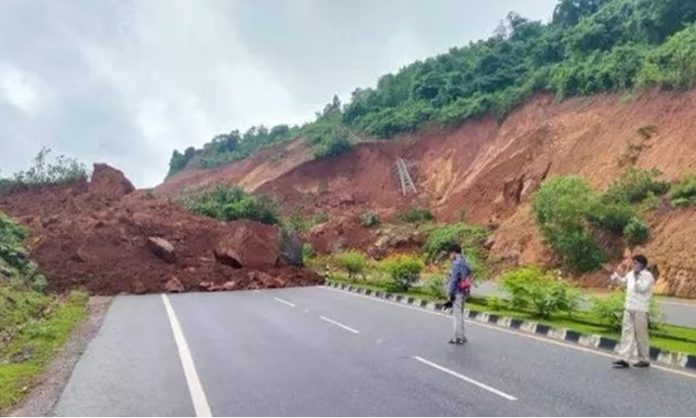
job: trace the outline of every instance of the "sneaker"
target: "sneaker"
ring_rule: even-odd
[[[467,342],[467,339],[465,338],[454,338],[450,340],[449,341],[450,344],[461,345]]]
[[[629,363],[624,360],[617,360],[612,363],[615,369],[616,368],[627,368],[630,366]]]
[[[650,367],[650,363],[646,361],[639,361],[633,365],[633,367],[640,368],[645,368]]]

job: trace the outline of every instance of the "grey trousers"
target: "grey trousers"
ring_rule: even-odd
[[[639,361],[649,361],[649,348],[648,337],[649,339],[647,313],[628,310],[624,310],[621,341],[617,352],[622,359],[628,362]]]
[[[454,327],[454,339],[465,339],[464,305],[465,299],[461,293],[457,293],[452,307],[453,311]]]

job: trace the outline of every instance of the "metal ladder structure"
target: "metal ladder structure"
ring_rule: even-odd
[[[398,173],[400,180],[402,188],[403,194],[405,197],[411,190],[415,195],[416,191],[415,185],[410,174],[406,163],[401,157],[396,160],[396,169]]]

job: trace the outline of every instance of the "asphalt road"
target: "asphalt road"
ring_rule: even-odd
[[[665,316],[665,323],[675,325],[696,328],[696,300],[688,300],[666,297],[660,297],[659,300],[661,308]],[[488,296],[495,296],[505,298],[507,294],[493,281],[487,281],[476,284],[474,291],[475,295]],[[590,309],[590,303],[584,300],[579,308],[584,309]]]
[[[229,416],[377,416],[550,415],[689,416],[696,412],[696,375],[656,368],[620,370],[610,368],[611,358],[598,352],[476,323],[468,323],[469,343],[461,347],[445,344],[451,333],[451,320],[443,315],[325,288],[304,288],[247,292],[199,293],[168,295],[175,321],[173,325],[161,295],[116,297],[102,327],[79,362],[54,412],[58,415],[83,416],[169,415],[184,416],[207,413]]]

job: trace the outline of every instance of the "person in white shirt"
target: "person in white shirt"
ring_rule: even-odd
[[[624,307],[621,341],[617,352],[621,358],[613,363],[616,368],[627,368],[632,361],[634,367],[649,367],[648,320],[648,314],[655,280],[651,272],[647,270],[648,262],[646,257],[640,254],[633,257],[633,269],[623,277],[616,272],[611,275],[612,280],[622,283],[626,288],[626,297]]]

